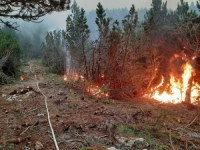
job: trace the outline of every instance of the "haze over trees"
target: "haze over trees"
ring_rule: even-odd
[[[32,22],[36,21],[41,17],[45,15],[54,11],[68,10],[69,8],[70,0],[63,0],[59,1],[53,0],[49,1],[49,0],[30,1],[22,0],[14,1],[6,0],[2,0],[0,3],[0,23],[4,25],[0,31],[1,40],[0,49],[0,83],[8,83],[12,81],[10,77],[14,77],[16,75],[17,67],[20,66],[20,59],[30,58],[33,54],[33,49],[35,53],[36,51],[36,55],[40,54],[40,40],[41,40],[40,36],[41,30],[38,30],[32,38],[33,43],[31,43],[31,38],[27,35],[25,33],[21,34],[22,33],[17,33],[10,29],[18,30],[19,25],[11,20],[16,19],[21,19],[28,22]],[[10,19],[10,21],[7,20]]]

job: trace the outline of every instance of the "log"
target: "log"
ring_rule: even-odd
[[[0,144],[5,143],[11,143],[18,144],[26,140],[26,139],[30,140],[30,136],[22,138],[21,137],[17,138],[15,138],[3,141],[0,141]]]
[[[33,91],[38,94],[42,94],[40,92],[36,90],[32,87],[30,86],[25,87],[27,88],[23,88],[20,90],[15,90],[9,93],[9,95],[20,94],[25,94],[30,91]]]

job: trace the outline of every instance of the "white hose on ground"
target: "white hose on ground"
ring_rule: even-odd
[[[48,119],[48,120],[51,131],[53,139],[56,149],[57,150],[59,150],[58,144],[56,140],[53,128],[50,120],[50,116],[48,108],[47,99],[46,95],[43,93],[42,92],[39,87],[39,84],[36,73],[34,72],[36,71],[32,71],[31,68],[31,64],[30,66],[30,70],[32,73],[35,73],[35,76],[36,83],[37,87],[40,92],[45,98],[45,103]]]

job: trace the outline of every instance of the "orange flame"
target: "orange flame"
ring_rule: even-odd
[[[67,81],[67,75],[64,75],[63,77],[64,81]]]
[[[109,97],[109,94],[107,92],[103,92],[101,88],[99,86],[91,85],[87,88],[87,92],[88,92],[93,95],[100,98],[101,96],[101,98],[104,97]]]
[[[172,73],[170,73],[170,81],[169,86],[170,92],[164,91],[164,92],[160,94],[158,89],[163,85],[164,81],[164,77],[162,77],[160,84],[153,89],[153,95],[147,97],[150,97],[162,102],[167,103],[180,103],[185,100],[186,92],[188,88],[188,84],[189,80],[192,76],[193,69],[192,68],[191,64],[187,62],[184,66],[183,64],[183,73],[181,77],[182,78],[177,79],[177,77]],[[196,100],[196,99],[200,93],[198,92],[200,87],[198,84],[193,82],[191,92],[191,101],[193,104]],[[176,58],[179,56],[175,55],[175,59]]]

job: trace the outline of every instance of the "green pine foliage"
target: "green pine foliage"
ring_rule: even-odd
[[[88,61],[88,55],[90,52],[90,48],[88,47],[89,41],[90,32],[89,27],[87,24],[87,19],[85,15],[85,10],[82,8],[80,9],[77,4],[75,0],[71,8],[72,12],[72,15],[69,15],[66,20],[67,24],[66,28],[66,32],[65,36],[69,52],[71,56],[71,71],[74,71],[79,74],[84,74],[85,78],[88,78],[89,74]]]
[[[56,31],[56,30],[52,32],[48,32],[46,36],[45,42],[43,42],[41,46],[42,48],[42,60],[44,65],[48,67],[50,72],[54,73],[58,73],[61,74],[65,72],[65,68],[66,60],[65,56],[66,50],[64,35],[64,31],[58,30],[60,31]]]
[[[10,35],[6,33],[1,29],[0,30],[0,83],[8,83],[9,81],[8,79],[7,81],[7,76],[10,76],[14,77],[16,74],[18,66],[19,68],[20,62],[20,57],[21,51],[20,53],[20,48],[16,39],[15,39]]]

